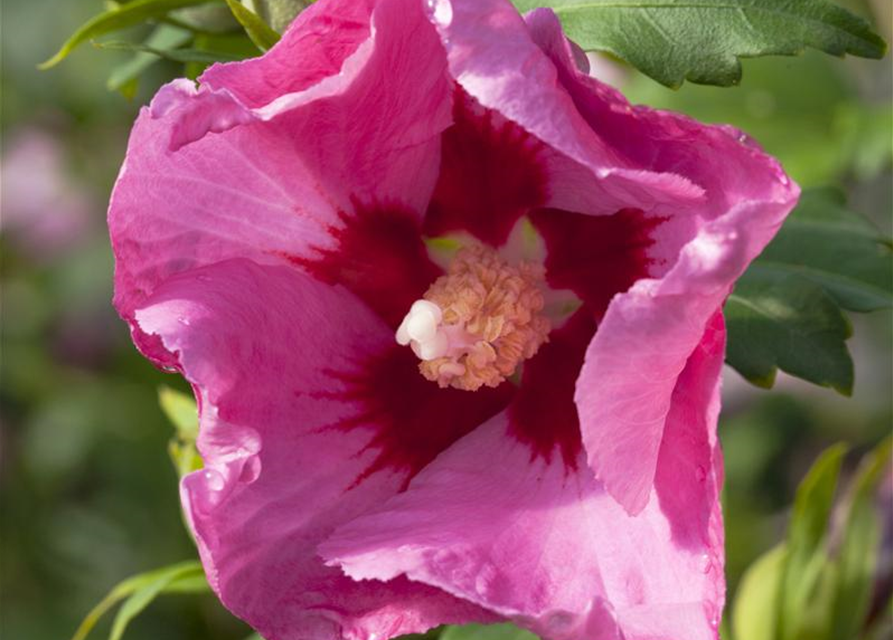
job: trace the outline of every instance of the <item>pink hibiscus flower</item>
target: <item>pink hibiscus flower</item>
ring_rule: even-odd
[[[181,494],[211,584],[225,605],[271,640],[383,639],[445,623],[513,621],[550,640],[714,639],[724,600],[722,520],[718,500],[722,471],[716,431],[725,332],[720,309],[735,280],[770,239],[798,198],[798,189],[777,165],[736,130],[701,125],[681,116],[630,106],[616,91],[590,78],[549,10],[519,16],[507,0],[320,0],[299,16],[278,45],[260,59],[211,67],[197,89],[185,79],[164,87],[138,118],[108,216],[117,260],[115,303],[142,351],[157,364],[181,371],[194,387],[202,411],[199,446],[207,468],[183,478]]]

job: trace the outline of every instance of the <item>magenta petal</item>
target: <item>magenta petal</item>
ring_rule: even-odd
[[[239,128],[211,137],[170,154],[164,141],[170,125],[166,118],[155,119],[144,109],[132,132],[127,158],[115,189],[109,211],[109,226],[116,257],[116,306],[126,318],[164,279],[178,272],[233,257],[247,257],[259,262],[280,262],[277,251],[307,252],[311,244],[331,245],[329,226],[337,220],[335,209],[311,180],[295,178],[311,172],[283,135],[269,127]]]
[[[587,352],[575,395],[580,415],[583,440],[591,465],[611,493],[633,513],[640,511],[648,501],[658,462],[658,453],[680,373],[701,337],[709,319],[719,311],[734,282],[766,244],[796,200],[796,189],[774,202],[757,199],[744,200],[718,219],[708,222],[684,248],[676,265],[661,280],[643,280],[613,299]]]
[[[239,62],[213,65],[199,78],[202,84],[215,88],[225,88],[235,94],[242,103],[253,108],[260,107],[285,94],[300,92],[341,71],[344,63],[370,35],[370,21],[374,0],[328,0],[312,4],[298,15],[279,42],[262,57]]]
[[[656,245],[650,251],[663,259],[665,266],[612,299],[586,356],[576,391],[583,440],[590,464],[609,492],[633,514],[643,509],[651,494],[663,435],[679,374],[738,277],[767,244],[799,198],[799,187],[790,181],[776,161],[762,153],[754,144],[732,128],[701,125],[683,116],[632,106],[617,92],[578,71],[572,62],[571,50],[552,11],[537,10],[527,16],[532,36],[556,66],[562,86],[593,130],[619,154],[633,162],[660,171],[676,172],[704,188],[704,199],[669,214],[668,220],[651,235]]]
[[[663,442],[653,497],[638,516],[630,516],[592,475],[580,451],[578,464],[569,464],[566,456],[537,455],[542,450],[528,437],[520,437],[512,410],[497,417],[447,450],[412,481],[408,491],[391,499],[383,508],[342,526],[320,547],[325,557],[356,579],[389,579],[402,574],[486,607],[551,640],[715,640],[724,600],[722,520],[719,501],[722,467],[716,432],[725,335],[720,314],[715,316],[679,378]],[[592,319],[587,313],[578,313],[547,347],[553,348],[530,362],[538,371],[561,370],[576,342],[586,338]],[[573,401],[525,370],[525,383],[538,382],[538,407],[526,406],[526,417],[546,414],[551,402],[551,415],[558,420],[576,422],[563,407]]]
[[[530,448],[511,434],[504,414],[460,441],[414,479],[408,491],[391,499],[381,510],[341,527],[321,548],[323,555],[355,579],[390,579],[404,574],[412,580],[426,583],[487,608],[551,640],[646,640],[659,639],[714,640],[722,601],[722,537],[677,541],[672,524],[655,499],[636,517],[630,516],[604,489],[582,462],[572,472],[557,455],[551,464],[543,458],[530,459]],[[710,503],[706,513],[692,509],[688,515],[700,521],[719,517],[717,487],[711,484],[705,494]]]
[[[726,335],[722,316],[718,311],[708,324],[707,330],[686,364],[674,390],[659,453],[655,479],[655,488],[661,507],[671,524],[674,541],[677,545],[697,547],[705,543],[714,551],[722,550],[723,533],[720,506],[715,498],[723,481],[722,455],[717,435],[717,425],[721,402],[720,390]],[[722,554],[710,557],[711,563],[721,567],[723,561]],[[722,583],[717,583],[716,600],[722,601]]]
[[[444,71],[446,64],[440,42],[423,13],[421,4],[413,0],[379,0],[369,15],[367,2],[348,10],[340,18],[329,14],[341,7],[327,2],[312,10],[308,19],[297,19],[278,45],[262,58],[212,67],[200,80],[207,82],[196,89],[188,81],[178,80],[162,88],[153,100],[151,111],[155,117],[170,116],[172,120],[168,143],[173,151],[197,140],[210,132],[219,132],[254,122],[270,122],[289,115],[313,129],[313,136],[301,142],[313,149],[335,146],[346,154],[338,168],[351,178],[351,170],[368,169],[359,159],[367,160],[431,140],[433,130],[440,131],[448,125],[451,86]],[[288,77],[282,75],[296,65],[297,50],[309,42],[313,44],[308,52],[311,66]],[[341,37],[333,23],[343,20],[353,27]],[[313,115],[310,125],[305,122],[308,109]],[[352,140],[353,146],[344,146],[344,140]],[[317,62],[325,69],[313,68]],[[360,176],[352,176],[355,184]]]
[[[141,330],[159,337],[200,398],[201,426],[198,444],[206,467],[184,478],[180,492],[210,581],[223,602],[235,613],[252,624],[269,640],[364,640],[423,630],[440,623],[490,619],[487,613],[432,588],[405,580],[356,583],[318,559],[315,546],[337,527],[394,495],[406,481],[408,471],[385,467],[364,475],[382,453],[369,444],[377,424],[356,422],[361,402],[348,395],[345,380],[358,373],[366,359],[391,348],[393,338],[389,329],[346,290],[325,285],[293,268],[257,265],[245,260],[233,260],[179,274],[161,285],[135,314]],[[332,429],[348,420],[350,429]]]
[[[571,97],[561,85],[558,70],[533,39],[527,25],[508,0],[478,0],[474,2],[451,0],[431,0],[431,19],[438,28],[446,49],[451,74],[459,85],[483,107],[494,111],[522,128],[543,143],[549,151],[542,159],[549,181],[547,206],[590,213],[609,214],[626,207],[636,207],[658,212],[665,206],[697,201],[702,195],[701,187],[671,170],[657,171],[649,164],[636,164],[616,151],[579,113]]]
[[[315,257],[340,248],[339,239],[361,208],[393,210],[420,222],[436,181],[441,133],[449,124],[452,86],[445,73],[446,64],[438,38],[416,0],[382,0],[371,17],[376,30],[345,63],[345,69],[297,93],[286,94],[261,108],[249,110],[237,95],[245,88],[235,80],[232,90],[223,84],[230,75],[215,76],[215,86],[196,89],[186,80],[177,81],[159,91],[150,109],[143,109],[132,133],[125,163],[115,189],[109,211],[109,225],[117,261],[116,306],[125,318],[166,278],[177,272],[240,256],[262,264]],[[318,22],[310,19],[293,27],[285,38],[310,38]],[[168,141],[180,135],[193,142],[171,152]],[[143,349],[158,360],[157,349],[136,336]]]

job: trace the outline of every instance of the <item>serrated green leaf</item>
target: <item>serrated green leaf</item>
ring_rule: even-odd
[[[161,593],[200,593],[209,592],[210,588],[205,580],[202,567],[198,561],[190,560],[127,578],[114,587],[100,603],[90,611],[76,631],[71,640],[84,640],[102,617],[118,603],[148,588],[158,589],[157,584],[164,582],[156,592],[155,597]],[[131,611],[146,596],[142,596],[130,607]]]
[[[836,552],[836,558],[829,569],[833,576],[833,591],[829,619],[829,640],[849,640],[856,637],[864,626],[866,615],[870,605],[881,533],[881,522],[876,509],[875,498],[878,485],[889,467],[893,443],[889,438],[883,442],[864,460],[851,486],[840,521],[843,525],[842,537]]]
[[[119,5],[111,10],[96,16],[84,24],[67,40],[56,54],[37,67],[41,69],[47,69],[56,65],[68,56],[79,45],[89,40],[108,33],[120,30],[140,24],[148,20],[162,17],[172,10],[184,7],[218,1],[220,0],[135,0],[126,4]]]
[[[107,81],[107,88],[112,91],[120,91],[125,97],[132,98],[136,91],[139,77],[161,58],[151,53],[137,52],[131,59],[113,69]],[[165,50],[179,48],[191,40],[192,34],[186,30],[163,24],[156,27],[144,43],[148,48]]]
[[[143,44],[121,41],[93,42],[95,47],[101,49],[148,53],[157,57],[181,63],[192,63],[211,64],[218,62],[234,61],[241,59],[230,54],[222,52],[200,50],[191,48],[167,49],[162,49]]]
[[[726,307],[729,330],[728,362],[752,382],[761,386],[772,387],[777,368],[820,385],[830,386],[847,395],[852,391],[852,363],[844,341],[850,336],[850,326],[840,307],[853,311],[867,311],[893,307],[893,251],[890,244],[866,218],[845,209],[845,196],[836,189],[825,188],[805,191],[800,203],[776,236],[739,282]]]
[[[766,271],[755,263],[737,283],[725,306],[728,337],[727,362],[746,378],[759,386],[772,387],[778,367],[788,373],[819,385],[832,387],[845,395],[851,394],[853,382],[853,364],[845,343],[852,333],[848,321],[832,298],[817,284],[797,274]]]
[[[730,86],[740,82],[741,70],[739,58],[769,55],[796,55],[810,47],[838,56],[849,54],[872,58],[883,57],[887,44],[874,32],[866,21],[827,0],[616,0],[513,0],[520,11],[527,11],[539,7],[550,7],[557,13],[568,36],[585,49],[604,51],[620,57],[665,86],[678,87],[686,80],[697,83]]]
[[[845,195],[839,190],[826,188],[809,190],[803,193],[800,203],[756,262],[762,270],[770,270],[781,274],[796,273],[823,287],[841,307],[854,311],[865,312],[893,306],[893,252],[888,239],[883,238],[870,222],[845,208]]]
[[[495,625],[475,625],[453,626],[447,627],[441,635],[439,640],[538,640],[538,637],[528,631],[520,629],[510,624],[497,624]]]
[[[733,636],[735,640],[776,640],[777,602],[786,550],[783,544],[767,552],[753,563],[744,574],[737,592],[732,611],[732,620]]]
[[[824,452],[815,463],[798,488],[787,536],[785,558],[783,563],[777,615],[777,636],[779,640],[795,640],[807,621],[806,615],[809,603],[814,600],[823,577],[823,570],[828,566],[828,554],[825,546],[829,522],[845,447],[841,445],[835,445]]]
[[[240,23],[251,40],[261,51],[266,51],[273,47],[280,40],[280,35],[274,30],[256,14],[236,0],[226,0],[228,6],[236,20]]]

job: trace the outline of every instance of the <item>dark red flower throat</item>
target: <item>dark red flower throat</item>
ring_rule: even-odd
[[[357,373],[332,373],[349,386],[344,399],[358,401],[363,410],[343,421],[337,428],[352,429],[376,426],[367,446],[379,453],[360,479],[387,467],[407,472],[407,482],[441,452],[494,415],[508,408],[509,435],[531,447],[531,456],[550,462],[557,451],[567,468],[576,468],[581,450],[579,422],[572,395],[586,348],[611,298],[649,273],[653,229],[662,222],[630,208],[608,217],[546,208],[548,180],[541,159],[547,150],[539,140],[493,111],[483,109],[461,91],[457,91],[453,112],[454,124],[443,133],[440,174],[423,222],[404,208],[354,203],[354,212],[341,214],[342,227],[330,229],[338,244],[334,249],[318,250],[315,258],[287,258],[324,281],[345,286],[372,308],[391,328],[396,328],[411,306],[443,272],[430,258],[423,238],[464,231],[493,249],[504,245],[517,222],[526,214],[543,239],[548,253],[545,262],[547,282],[554,289],[571,289],[583,303],[573,317],[551,332],[550,341],[525,363],[519,386],[507,381],[495,389],[485,388],[470,392],[441,388],[420,376],[417,359],[409,349],[396,344],[358,366]]]

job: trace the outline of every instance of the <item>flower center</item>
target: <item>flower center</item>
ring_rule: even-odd
[[[514,373],[520,363],[532,357],[549,336],[550,324],[544,313],[544,268],[539,264],[527,261],[512,267],[496,251],[477,245],[460,250],[451,263],[447,273],[436,280],[421,299],[414,303],[395,334],[400,345],[409,345],[421,360],[419,368],[422,375],[440,386],[474,391],[483,386],[495,387]]]

